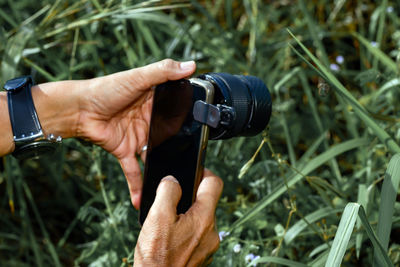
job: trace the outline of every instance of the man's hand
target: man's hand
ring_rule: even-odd
[[[147,142],[151,114],[153,90],[150,88],[169,80],[176,80],[190,76],[196,70],[194,61],[182,63],[168,59],[150,65],[102,77],[89,80],[89,87],[80,108],[80,116],[78,126],[77,135],[102,147],[118,158],[127,179],[133,205],[138,209],[140,204],[140,196],[142,185],[141,173],[136,156],[141,153],[142,148]]]
[[[184,214],[177,215],[177,205],[181,197],[182,192],[177,180],[171,176],[164,178],[159,184],[155,200],[148,214],[141,231],[138,240],[135,250],[134,261],[134,266],[198,266],[202,264],[209,264],[212,260],[212,255],[218,248],[220,240],[215,225],[215,211],[223,186],[222,180],[209,171],[205,170],[203,179],[198,189],[196,199],[191,208]]]
[[[80,137],[99,145],[117,157],[121,164],[128,182],[132,202],[135,207],[139,209],[142,181],[139,166],[136,158],[147,141],[150,120],[153,91],[151,88],[169,80],[176,80],[190,76],[194,72],[196,67],[194,62],[179,62],[168,59],[142,67],[88,80],[49,82],[32,87],[32,95],[41,125],[45,134],[53,134],[64,138],[75,137]],[[9,118],[7,103],[7,96],[5,92],[0,92],[0,123],[3,127],[0,136],[0,156],[11,153],[14,149],[13,135]]]

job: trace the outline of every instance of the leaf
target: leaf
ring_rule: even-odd
[[[344,255],[347,249],[347,246],[354,228],[354,225],[356,221],[358,212],[360,206],[356,203],[349,203],[345,208],[338,227],[328,258],[325,266],[327,267],[336,266],[340,266]]]
[[[304,218],[301,220],[297,222],[291,227],[289,228],[284,237],[284,242],[285,240],[286,245],[288,245],[305,229],[311,224],[317,221],[330,215],[335,214],[341,211],[343,209],[333,209],[330,207],[325,207],[309,214]]]
[[[385,264],[379,266],[393,266],[388,256],[385,252],[382,246],[379,242],[368,221],[364,209],[360,204],[356,203],[348,203],[345,208],[343,213],[330,251],[328,257],[325,267],[339,267],[341,264],[349,242],[351,236],[353,232],[355,223],[358,215],[369,237],[380,260],[383,259]]]
[[[358,195],[357,202],[367,209],[369,203],[368,200],[368,193],[367,188],[365,184],[360,184],[358,187]],[[360,254],[362,244],[363,236],[363,231],[359,231],[356,236],[356,253],[358,259]],[[361,220],[358,218],[356,223],[357,229],[360,229],[362,224]]]
[[[399,187],[400,177],[400,154],[395,154],[391,159],[388,166],[385,176],[382,188],[377,229],[377,236],[386,252],[388,248],[389,241],[392,225],[392,221],[394,210],[394,206],[396,201],[397,193]],[[374,251],[374,262],[375,266],[379,261],[376,257],[376,251]]]
[[[326,251],[331,247],[331,244],[333,242],[328,243],[330,242],[326,243],[324,243],[320,245],[315,248],[310,252],[309,257],[311,258],[323,251],[327,252]],[[325,255],[328,256],[328,255],[329,254]],[[327,260],[323,261],[326,262],[326,261]]]
[[[253,157],[243,165],[239,172],[238,179],[241,179],[247,172],[253,164],[254,162],[254,157]]]

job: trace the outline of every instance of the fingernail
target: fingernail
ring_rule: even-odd
[[[180,65],[180,69],[184,71],[193,70],[195,67],[195,62],[193,61],[187,61],[185,62],[181,62]]]
[[[172,176],[168,176],[164,177],[161,181],[169,181],[179,184],[178,180],[174,177]]]

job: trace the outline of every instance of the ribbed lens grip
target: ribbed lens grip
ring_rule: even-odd
[[[271,96],[268,89],[262,80],[256,77],[252,76],[246,76],[242,75],[238,77],[240,77],[242,81],[246,83],[252,96],[253,102],[253,111],[251,115],[250,121],[248,123],[247,130],[241,134],[243,135],[250,136],[255,135],[262,131],[267,125],[270,119],[272,108],[272,103]]]
[[[248,89],[240,78],[239,76],[229,74],[225,73],[215,73],[214,76],[219,83],[220,88],[224,89],[229,93],[230,97],[230,103],[227,103],[234,108],[236,115],[236,119],[232,129],[231,129],[224,134],[223,138],[229,138],[242,135],[245,130],[246,132],[246,126],[250,118],[250,115],[252,103],[252,97]]]
[[[233,108],[236,114],[233,126],[228,128],[226,127],[220,126],[215,129],[210,129],[210,139],[217,140],[240,136],[253,136],[259,133],[265,128],[269,121],[271,114],[271,96],[266,86],[261,79],[253,76],[237,75],[233,75],[225,73],[210,73],[199,77],[210,81],[214,84],[216,91],[220,92],[218,95],[222,96],[222,100],[218,99],[218,103],[223,103]]]

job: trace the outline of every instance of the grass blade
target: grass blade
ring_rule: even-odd
[[[294,149],[292,142],[292,137],[290,136],[290,132],[286,118],[284,112],[280,112],[279,116],[284,132],[285,138],[287,143],[287,147],[289,155],[291,165],[296,166],[296,159]],[[291,80],[300,70],[301,69],[297,67],[287,74],[279,81],[278,81],[274,87],[274,91],[276,94],[278,103],[282,103],[281,102],[279,91],[283,84],[287,83],[286,82]]]
[[[368,145],[370,143],[368,139],[360,138],[356,138],[358,139],[353,139],[331,147],[331,148],[320,155],[309,161],[307,165],[302,169],[301,168],[300,173],[296,173],[287,180],[287,184],[289,187],[292,186],[304,178],[305,176],[331,159],[347,151],[364,146]],[[234,222],[228,231],[230,232],[234,229],[247,221],[251,219],[259,212],[274,201],[286,191],[287,189],[286,185],[283,183],[277,187],[268,195],[261,199],[254,207],[250,209],[240,218]]]
[[[326,132],[323,132],[309,147],[307,150],[298,161],[298,165],[299,167],[303,167],[310,159],[312,155],[316,152],[319,147],[324,140],[327,139],[327,135]]]
[[[376,9],[380,9],[379,16],[379,24],[377,28],[376,39],[376,41],[379,46],[382,45],[383,34],[385,25],[386,14],[387,12],[386,11],[388,2],[387,0],[383,0],[381,3],[381,5]],[[376,57],[375,56],[373,63],[373,68],[377,68],[377,66],[378,62]]]
[[[346,206],[341,218],[331,249],[329,253],[327,261],[325,267],[339,267],[341,264],[349,242],[351,236],[353,232],[355,223],[358,215],[366,231],[368,236],[373,244],[377,256],[380,262],[379,266],[393,266],[388,256],[385,252],[382,246],[378,240],[369,223],[364,210],[360,204],[356,203],[348,203]]]
[[[363,207],[361,205],[360,207],[359,216],[367,233],[368,236],[372,243],[374,247],[374,251],[375,259],[377,259],[379,263],[378,266],[389,266],[387,267],[393,266],[393,264],[389,258],[387,254],[381,244],[368,221],[366,214]]]
[[[304,73],[300,71],[299,76],[300,80],[303,88],[307,97],[313,116],[317,126],[320,133],[321,135],[324,131],[322,124],[322,122],[318,113],[316,104],[306,77]],[[330,162],[330,166],[332,170],[333,174],[334,174],[339,182],[342,182],[342,177],[336,159],[332,159]],[[325,151],[326,150],[327,150],[329,146],[327,139],[324,139],[323,143]]]
[[[375,91],[368,95],[364,96],[361,98],[360,99],[360,103],[362,103],[364,105],[370,104],[370,103],[373,99],[375,102],[377,98],[378,100],[378,97],[386,93],[390,90],[388,89],[397,88],[400,84],[400,80],[399,78],[395,78],[391,80],[390,80],[387,82],[376,91]]]
[[[358,194],[357,203],[359,203],[364,207],[368,207],[368,196],[369,198],[367,188],[365,184],[360,184],[358,187]],[[362,245],[363,235],[363,231],[359,231],[356,235],[356,253],[358,259],[359,257]],[[362,224],[362,223],[359,217],[356,224],[357,229],[360,229]]]
[[[397,193],[399,187],[400,177],[400,154],[395,154],[392,158],[389,163],[385,176],[382,188],[377,229],[377,236],[381,243],[384,250],[387,251],[388,247],[390,234],[392,226],[392,219],[394,211],[394,206],[396,201]],[[374,251],[374,262],[375,266],[378,262],[378,260],[376,257],[376,251]]]
[[[291,243],[299,234],[311,224],[321,219],[333,214],[340,212],[343,209],[333,209],[330,207],[325,207],[309,214],[306,216],[301,220],[296,223],[290,228],[289,228],[284,237],[284,240],[287,245]]]
[[[266,257],[261,257],[257,259],[254,260],[247,265],[248,267],[252,266],[256,266],[256,264],[261,263],[272,263],[279,264],[279,266],[301,267],[307,267],[308,265],[301,263],[300,263],[283,258],[270,256],[264,256]]]
[[[347,249],[348,243],[352,234],[357,217],[360,205],[357,203],[348,203],[345,208],[338,227],[327,261],[325,267],[339,267],[342,261],[344,255]]]
[[[328,243],[324,243],[316,247],[310,252],[309,257],[311,258],[318,254],[322,252],[326,253],[326,252],[329,251],[330,246],[331,248],[331,243],[333,242],[326,242]],[[325,255],[327,256],[329,254]],[[325,261],[326,263],[326,260]]]
[[[27,58],[23,58],[24,62],[25,63],[30,66],[41,74],[49,81],[57,81],[58,79],[48,72],[33,62]]]
[[[1,68],[1,84],[4,84],[8,80],[17,76],[17,67],[20,61],[23,50],[32,33],[31,31],[26,30],[22,30],[9,39],[5,48],[6,54],[5,52],[2,59]]]
[[[377,47],[373,46],[370,41],[369,41],[365,38],[359,34],[355,32],[351,33],[355,38],[359,40],[361,44],[363,44],[371,54],[375,56],[387,69],[396,73],[398,72],[398,69],[396,63],[388,56]]]
[[[311,16],[304,1],[305,0],[300,0],[299,3],[300,8],[302,12],[303,13],[308,26],[308,29],[313,40],[314,44],[318,50],[321,59],[323,63],[327,66],[329,66],[329,60],[324,46],[320,37],[319,32],[317,32],[318,27],[319,29],[319,24],[316,22],[314,20]]]
[[[289,34],[294,38],[297,43],[302,49],[312,60],[318,67],[327,79],[334,87],[339,94],[346,99],[353,108],[355,112],[362,121],[373,131],[383,144],[385,144],[391,152],[396,153],[400,153],[400,148],[395,141],[391,138],[389,134],[385,131],[373,120],[369,114],[352,95],[340,82],[301,42],[294,35],[290,30],[288,30]]]
[[[23,181],[22,182],[22,188],[24,189],[25,193],[26,196],[30,203],[35,217],[38,222],[39,226],[44,238],[43,237],[44,242],[46,245],[53,260],[53,266],[62,266],[59,259],[56,249],[52,242],[44,224],[37,207],[34,201],[33,196],[27,184]]]

